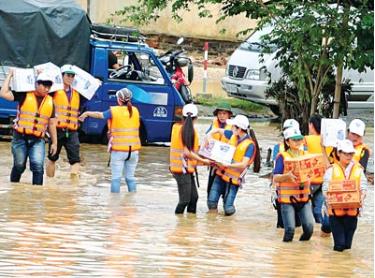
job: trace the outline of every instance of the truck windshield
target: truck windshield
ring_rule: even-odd
[[[165,84],[165,81],[161,73],[152,56],[145,52],[140,51],[140,52],[127,51],[117,52],[114,50],[108,50],[116,53],[118,66],[114,67],[108,69],[108,73],[109,79],[124,80],[128,82],[143,83],[148,83]]]

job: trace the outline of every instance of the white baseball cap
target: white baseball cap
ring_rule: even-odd
[[[183,107],[182,113],[184,117],[187,117],[189,115],[192,117],[197,117],[198,113],[198,109],[197,106],[191,103],[187,104]]]
[[[76,74],[76,73],[73,68],[73,65],[69,64],[65,64],[67,65],[63,65],[61,68],[61,72],[62,74],[66,73],[71,74]]]
[[[347,153],[355,153],[355,148],[354,150],[353,144],[350,140],[346,139],[344,140],[338,141],[337,146],[337,150],[340,151]]]
[[[355,120],[352,120],[349,126],[349,132],[354,133],[360,136],[363,136],[364,134],[365,128],[365,124],[362,120],[358,119],[353,119]]]
[[[53,83],[54,81],[53,77],[49,74],[45,72],[40,72],[42,73],[38,74],[36,81],[48,81]]]
[[[238,115],[233,119],[229,119],[226,121],[227,123],[228,124],[236,126],[240,128],[240,129],[247,130],[249,127],[249,121],[247,117],[243,115]]]
[[[298,129],[300,128],[300,126],[298,122],[294,119],[288,119],[284,121],[283,126],[283,130],[288,129],[286,128],[294,127]]]
[[[283,135],[285,139],[302,139],[304,138],[302,134],[301,133],[299,128],[291,127],[283,131]]]

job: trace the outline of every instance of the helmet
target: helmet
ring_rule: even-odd
[[[175,65],[181,67],[183,67],[187,66],[189,62],[189,58],[184,56],[179,56],[181,57],[176,57],[175,61]]]

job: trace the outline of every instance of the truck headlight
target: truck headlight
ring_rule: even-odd
[[[249,69],[247,75],[246,74],[246,79],[257,80],[261,79],[260,78],[260,70],[256,69]]]

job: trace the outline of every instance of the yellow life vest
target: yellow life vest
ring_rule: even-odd
[[[179,174],[194,173],[197,165],[197,161],[189,158],[185,158],[183,154],[184,146],[182,140],[182,123],[174,123],[172,130],[171,140],[170,153],[170,171],[173,173]],[[194,127],[195,139],[193,148],[194,152],[197,152],[199,147],[199,138],[197,132]]]
[[[129,112],[127,106],[114,106],[110,108],[111,112],[112,118],[108,120],[108,129],[110,132],[109,148],[114,151],[122,151],[126,152],[140,150],[141,146],[139,135],[140,119],[139,112],[137,108],[133,106],[132,109],[132,117],[130,117]]]
[[[220,133],[216,133],[211,136],[215,139],[225,143],[228,143],[229,141],[229,139],[225,136]],[[213,121],[212,126],[212,128],[221,128],[219,122],[219,121],[216,117]],[[231,130],[232,126],[233,125],[226,124],[224,128],[226,130]]]
[[[307,152],[313,154],[322,154],[321,143],[321,136],[319,135],[308,135],[304,137],[304,144],[307,148]],[[317,185],[321,185],[323,182],[323,174],[322,176],[311,179],[311,186]],[[327,156],[329,156],[333,149],[332,147],[327,147],[325,148]]]
[[[359,162],[363,156],[365,152],[366,148],[368,151],[369,149],[366,145],[362,143],[363,144],[360,144],[354,147],[355,149],[355,153],[353,157],[353,160],[357,162]]]
[[[234,185],[241,185],[242,179],[245,174],[248,167],[254,161],[255,155],[255,149],[254,147],[254,152],[252,156],[249,161],[248,165],[242,169],[236,168],[230,168],[232,167],[225,168],[221,178],[226,182],[230,182]],[[232,135],[230,139],[229,144],[235,146],[236,148],[235,152],[233,156],[233,163],[238,163],[242,162],[247,150],[250,145],[255,143],[249,138],[245,139],[239,143],[238,142],[238,138],[236,135]]]
[[[309,201],[310,188],[309,186],[297,183],[289,182],[280,182],[276,184],[277,193],[278,197],[278,201],[281,203],[285,203],[289,204],[292,203],[292,199],[296,202],[301,203],[305,203]],[[278,154],[282,156],[284,160],[284,165],[286,160],[287,161],[292,158],[292,155],[288,152],[281,152],[283,153]],[[305,152],[301,150],[299,156],[304,156]],[[284,167],[284,173],[282,174],[286,174],[286,167]]]
[[[55,107],[55,111],[57,120],[57,128],[66,128],[70,130],[74,131],[78,129],[78,116],[79,112],[80,100],[79,93],[73,89],[72,90],[70,101],[65,91],[61,90],[56,91],[53,98]]]
[[[332,181],[354,180],[356,185],[357,190],[359,190],[360,184],[361,173],[363,169],[361,165],[360,164],[356,162],[353,166],[349,175],[348,180],[345,176],[344,170],[340,165],[335,163],[331,166],[333,167],[332,174]],[[328,213],[329,215],[342,216],[346,215],[351,216],[357,216],[358,214],[358,209],[356,208],[344,209],[334,209],[334,210],[328,207]]]
[[[38,137],[44,137],[49,121],[52,115],[53,109],[53,100],[51,96],[47,95],[44,97],[38,109],[38,104],[37,99],[34,92],[28,92],[22,105],[18,110],[17,117],[15,122],[14,129],[18,132],[22,134],[31,135]]]

